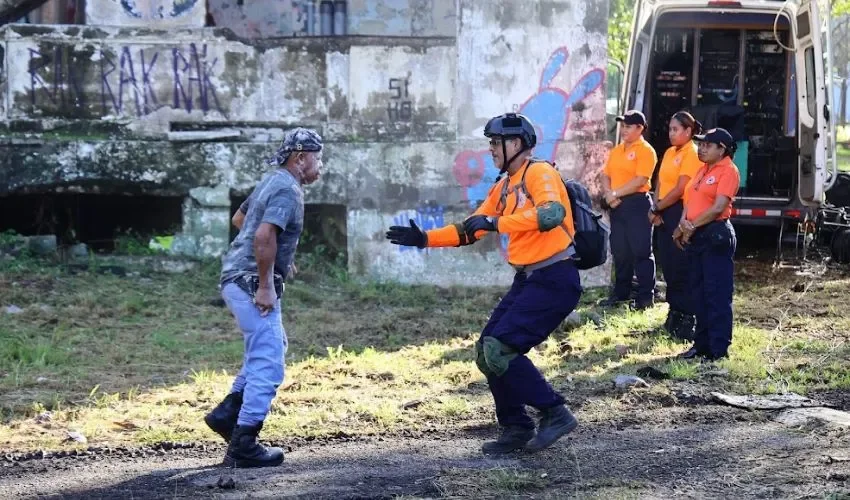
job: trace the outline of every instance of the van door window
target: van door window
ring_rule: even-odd
[[[810,116],[817,116],[816,89],[817,82],[815,72],[815,56],[813,48],[809,47],[805,52],[806,90],[807,105]]]

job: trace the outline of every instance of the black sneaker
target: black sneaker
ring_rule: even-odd
[[[533,452],[538,451],[548,447],[565,435],[573,431],[578,425],[578,421],[565,405],[558,406],[541,411],[541,417],[537,435],[527,444],[525,450]]]
[[[231,440],[226,452],[223,465],[227,467],[244,468],[277,466],[281,465],[284,459],[284,452],[279,448],[262,446],[256,439],[262,427],[262,423],[252,426],[237,425],[234,429]]]
[[[654,306],[654,300],[651,298],[647,300],[635,300],[633,304],[630,305],[631,308],[636,311],[641,311],[645,310],[650,309]]]
[[[670,332],[673,337],[683,340],[693,341],[695,337],[696,320],[695,316],[682,313],[680,313],[677,321],[672,326],[672,331]]]
[[[695,347],[691,347],[691,348],[677,356],[678,359],[686,360],[690,360],[700,358],[704,356],[703,352]]]
[[[535,430],[516,426],[508,426],[503,428],[502,432],[499,438],[495,441],[485,442],[482,446],[482,452],[485,454],[504,454],[523,449],[526,445],[535,435]]]
[[[673,326],[677,321],[681,313],[676,310],[672,308],[668,310],[668,314],[665,321],[664,326],[665,331],[672,335],[673,333]]]
[[[630,299],[622,299],[612,296],[610,296],[605,299],[599,302],[598,306],[606,308],[610,308],[619,306],[623,304],[628,304],[630,301]]]

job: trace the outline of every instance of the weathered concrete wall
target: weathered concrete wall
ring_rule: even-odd
[[[404,36],[427,37],[441,36],[454,37],[456,33],[456,0],[351,0],[340,2],[324,2],[320,0],[279,0],[272,2],[245,2],[240,5],[236,0],[209,0],[209,12],[216,27],[228,28],[243,38],[263,38],[285,36],[353,35],[370,36]]]
[[[206,6],[205,0],[86,0],[86,24],[96,26],[111,26],[161,28],[189,28],[205,26]]]
[[[504,261],[504,239],[492,237],[471,247],[423,250],[394,247],[383,239],[387,226],[413,219],[426,229],[463,219],[480,202],[496,175],[481,132],[488,117],[514,109],[528,114],[538,127],[537,155],[557,162],[563,173],[593,183],[604,158],[604,80],[607,2],[529,1],[500,5],[464,0],[452,11],[444,1],[407,0],[401,3],[457,20],[453,37],[312,37],[249,41],[217,29],[155,31],[131,28],[10,26],[1,30],[9,84],[1,86],[6,140],[0,146],[0,194],[71,189],[84,192],[144,192],[186,196],[183,234],[177,240],[180,250],[212,256],[221,253],[226,224],[222,192],[247,194],[266,169],[261,160],[273,151],[284,129],[297,124],[317,128],[327,141],[323,179],[307,189],[307,202],[346,205],[350,270],[373,278],[444,284],[506,284],[513,274]],[[588,284],[608,282],[608,267],[585,277]],[[443,22],[433,24],[431,34],[446,33]],[[372,8],[354,0],[348,8]],[[387,8],[397,3],[387,1],[377,5]]]
[[[430,228],[455,220],[460,214],[477,206],[484,197],[498,174],[482,136],[483,126],[490,117],[511,110],[522,112],[530,117],[537,127],[539,144],[535,149],[535,155],[555,162],[563,176],[582,179],[596,197],[602,195],[597,176],[607,156],[605,137],[604,77],[607,64],[607,1],[496,2],[464,0],[460,4],[458,35],[458,76],[455,88],[458,123],[458,145],[451,163],[454,180],[452,196],[439,197],[430,204],[421,204],[388,215],[386,210],[358,211],[351,220],[350,241],[364,241],[378,227],[414,219],[421,226]],[[399,250],[373,243],[368,248],[374,274],[381,273],[412,281],[463,282],[467,277],[444,275],[444,269],[471,269],[475,282],[506,283],[512,275],[510,268],[496,265],[505,247],[503,242],[490,242],[490,252],[481,253],[481,249]],[[607,265],[586,274],[585,283],[608,283],[611,268]],[[459,187],[463,196],[460,205],[454,194]]]

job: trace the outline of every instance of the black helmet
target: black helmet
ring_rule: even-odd
[[[507,138],[515,137],[519,137],[523,144],[524,149],[531,149],[536,145],[537,139],[534,126],[530,120],[524,115],[515,113],[507,113],[490,119],[485,126],[484,131],[484,135],[489,138],[495,136],[499,136]]]

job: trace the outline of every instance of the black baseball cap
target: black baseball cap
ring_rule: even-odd
[[[629,110],[621,116],[618,116],[614,119],[619,122],[622,122],[628,125],[640,125],[646,128],[647,122],[645,116],[641,111],[635,110]]]
[[[709,130],[704,134],[694,136],[694,140],[703,142],[714,143],[722,146],[727,150],[731,150],[734,148],[735,142],[733,138],[729,132],[722,128],[714,128]]]

